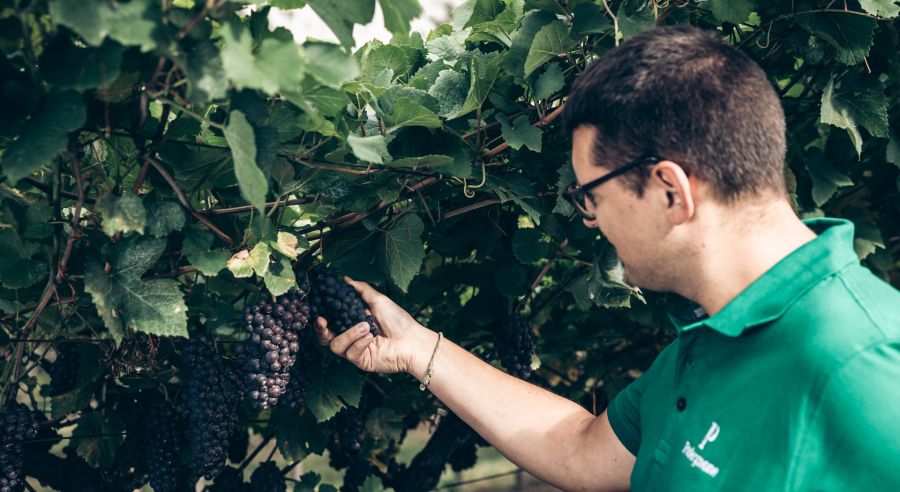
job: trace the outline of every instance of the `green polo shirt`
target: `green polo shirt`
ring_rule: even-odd
[[[618,395],[608,407],[609,422],[619,439],[637,458],[631,478],[632,491],[900,491],[900,293],[861,266],[853,248],[854,232],[852,223],[832,218],[805,221],[819,236],[787,256],[713,316],[690,323],[674,320],[680,336],[660,354],[650,369]]]

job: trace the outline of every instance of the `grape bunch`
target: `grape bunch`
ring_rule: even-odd
[[[315,354],[315,346],[316,342],[312,339],[313,335],[311,330],[306,330],[300,337],[300,349],[296,355],[296,360],[290,371],[290,377],[284,392],[279,401],[279,405],[294,410],[299,410],[305,403],[310,384],[309,375],[315,366],[316,361]]]
[[[350,465],[350,459],[358,454],[366,435],[366,418],[362,411],[353,407],[344,407],[334,418],[335,433],[333,434],[329,449],[333,464],[335,468],[343,468]]]
[[[267,461],[263,463],[252,473],[248,490],[251,492],[286,492],[286,488],[285,479],[281,471],[273,461]]]
[[[20,490],[24,483],[22,472],[24,464],[24,440],[35,438],[40,426],[38,416],[23,404],[8,403],[0,411],[0,492],[12,492]]]
[[[55,360],[47,369],[50,379],[49,391],[48,396],[58,396],[71,390],[75,387],[78,368],[78,354],[73,352],[69,344],[61,345],[57,348],[57,356]]]
[[[173,407],[163,399],[158,399],[151,406],[145,421],[144,434],[149,437],[146,452],[146,467],[150,484],[155,492],[174,492],[178,490],[179,457],[181,448],[181,432],[178,417]]]
[[[522,379],[527,379],[531,374],[531,363],[534,352],[534,345],[531,328],[527,321],[516,313],[509,318],[495,338],[494,346],[503,367],[513,375]]]
[[[451,452],[448,462],[454,472],[460,472],[473,467],[477,461],[477,449],[476,440],[473,438],[465,442]]]
[[[250,335],[250,339],[236,347],[237,354],[243,368],[246,391],[253,403],[254,408],[259,410],[274,407],[286,389],[290,376],[290,370],[296,360],[296,354],[300,349],[299,334],[308,323],[310,309],[305,299],[309,288],[302,282],[299,288],[291,288],[287,293],[277,297],[274,304],[263,298],[255,304],[245,307],[242,320],[244,328]]]
[[[326,319],[330,330],[337,334],[343,333],[351,327],[361,322],[368,322],[373,336],[377,336],[375,319],[365,313],[365,305],[353,287],[340,279],[335,271],[318,264],[310,272],[310,299],[311,319],[321,316]]]
[[[249,435],[245,429],[240,429],[230,438],[227,451],[227,456],[230,461],[235,464],[240,464],[246,457],[248,453],[249,439]]]
[[[216,478],[209,490],[209,492],[244,492],[246,489],[246,485],[243,481],[243,477],[242,473],[239,469],[231,467],[226,467]]]
[[[117,450],[113,464],[110,468],[102,472],[103,488],[113,492],[129,492],[141,488],[147,483],[146,454],[147,435],[144,424],[149,406],[146,399],[140,395],[120,394],[109,399],[115,403],[117,414],[122,416],[126,434],[123,442]]]
[[[339,492],[358,492],[368,477],[372,474],[373,466],[365,459],[358,457],[352,459],[344,475],[342,485]]]
[[[228,444],[236,429],[238,408],[242,394],[238,376],[216,350],[211,340],[205,336],[198,336],[190,339],[185,351],[187,364],[194,370],[187,384],[183,406],[188,425],[187,436],[192,452],[192,473],[195,480],[201,476],[209,480],[214,479],[224,468],[227,455]]]

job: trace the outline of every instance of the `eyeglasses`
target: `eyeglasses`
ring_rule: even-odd
[[[621,167],[583,185],[578,185],[577,182],[571,184],[564,190],[563,195],[580,215],[587,220],[594,220],[595,216],[587,209],[586,201],[589,197],[588,193],[593,189],[602,184],[635,168],[645,165],[657,163],[664,159],[650,155],[646,155],[636,159]]]

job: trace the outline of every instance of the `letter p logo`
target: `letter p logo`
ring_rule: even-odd
[[[720,428],[718,424],[713,421],[710,427],[705,436],[701,442],[698,447],[702,451],[707,443],[712,442],[716,440],[720,432]]]

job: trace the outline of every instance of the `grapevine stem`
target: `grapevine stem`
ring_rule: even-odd
[[[223,232],[208,219],[194,209],[190,204],[184,194],[180,189],[172,176],[169,174],[161,163],[152,157],[148,156],[148,160],[167,182],[173,190],[182,206],[194,216],[199,221],[209,228],[215,234],[226,242],[230,246],[234,246],[234,241],[228,235]]]
[[[247,456],[238,468],[238,471],[243,471],[249,463],[253,461],[255,458],[268,443],[273,439],[274,435],[269,435],[263,439],[263,440],[251,454]]]

